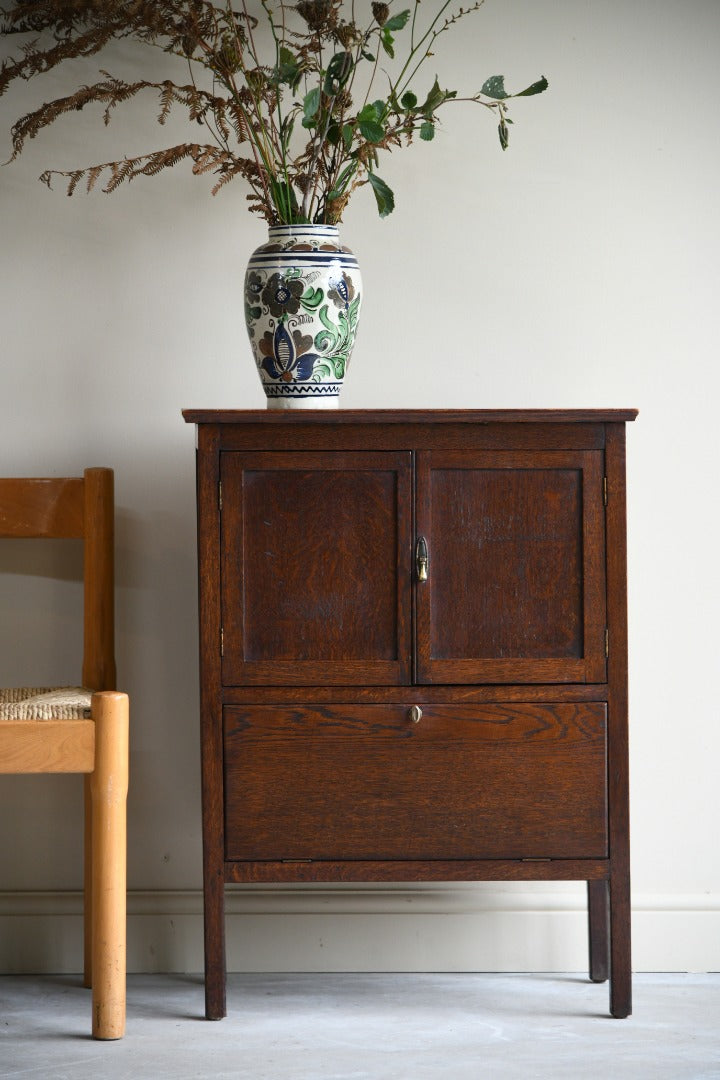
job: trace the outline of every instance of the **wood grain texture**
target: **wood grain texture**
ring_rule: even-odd
[[[602,508],[602,457],[599,452],[507,452],[422,452],[417,455],[417,531],[427,537],[430,549],[430,573],[427,581],[416,589],[418,676],[420,682],[575,682],[604,680],[605,577]]]
[[[92,712],[96,729],[96,746],[95,765],[91,779],[92,823],[92,1008],[93,1012],[92,1033],[94,1038],[106,1040],[120,1039],[124,1035],[126,1015],[126,892],[127,840],[126,807],[128,787],[129,710],[128,696],[117,692],[100,692],[92,696]]]
[[[393,409],[373,410],[282,410],[183,409],[182,414],[187,423],[232,425],[254,423],[270,428],[280,426],[324,424],[336,427],[350,424],[381,425],[413,423],[423,425],[442,423],[474,426],[489,423],[500,423],[518,425],[533,423],[600,423],[633,421],[637,415],[637,409],[513,409],[469,410],[397,410]]]
[[[83,648],[82,679],[84,687],[111,692],[116,689],[114,585],[115,540],[114,535],[114,472],[106,468],[87,468],[83,477],[83,520],[85,524],[83,552]],[[93,818],[91,780],[89,776],[84,781],[85,832],[84,841],[84,890],[85,904],[84,937],[84,981],[86,986],[92,986],[92,918],[94,887],[92,823]]]
[[[218,440],[205,438],[196,456],[197,470],[198,545],[200,648],[200,703],[202,806],[205,972],[206,1019],[220,1019],[226,1015],[226,981],[224,891],[224,795],[222,757],[221,660],[220,541],[219,483],[220,477]]]
[[[0,721],[0,773],[91,773],[94,767],[95,729],[92,720],[79,720],[39,721]]]
[[[582,475],[578,469],[541,468],[539,464],[530,468],[452,467],[431,468],[430,515],[433,561],[430,587],[419,592],[430,599],[430,655],[442,660],[456,657],[509,658],[513,659],[580,658],[583,652],[582,499]]]
[[[84,534],[84,485],[82,477],[56,479],[32,478],[0,478],[0,537],[29,538],[82,538]]]
[[[497,706],[433,706],[425,708],[420,723],[413,723],[402,706],[354,706],[295,709],[261,706],[225,709],[226,855],[227,860],[288,859],[456,859],[541,857],[552,858],[601,858],[607,855],[605,707],[599,704],[557,705],[517,705]]]
[[[409,678],[411,653],[410,634],[411,454],[222,454],[223,680],[226,684],[340,683],[399,683]]]
[[[367,686],[288,686],[270,687],[260,686],[222,687],[222,705],[314,703],[393,703],[408,706],[415,704],[447,703],[450,696],[458,704],[465,702],[493,703],[545,701],[549,703],[606,700],[607,686],[603,684],[538,684],[490,685],[453,685],[450,689],[447,685]]]
[[[583,859],[519,860],[455,860],[439,859],[426,861],[412,860],[369,861],[354,860],[342,862],[326,860],[315,861],[285,862],[262,861],[254,862],[226,862],[226,882],[231,883],[377,882],[541,881],[586,881],[607,879],[609,872],[608,860]]]
[[[608,480],[607,534],[608,590],[608,617],[610,633],[608,722],[611,754],[609,761],[608,784],[611,873],[610,878],[610,1005],[612,1015],[617,1018],[626,1018],[632,1011],[631,966],[631,906],[630,883],[628,704],[627,611],[627,525],[626,508],[625,427],[621,424],[608,424],[607,432],[606,469]]]
[[[426,450],[570,450],[605,449],[605,424],[556,424],[538,423],[515,425],[490,422],[482,425],[400,423],[386,426],[379,425],[347,424],[335,427],[320,423],[313,425],[292,425],[268,427],[260,424],[216,425],[201,425],[197,432],[200,445],[212,433],[222,444],[225,451],[271,451],[309,452],[334,451],[351,452],[373,450],[392,452],[419,446]]]
[[[110,691],[116,689],[114,591],[114,475],[111,469],[91,468],[84,472],[84,521],[88,524],[84,538],[84,643],[82,677],[84,687],[96,690]]]
[[[592,982],[605,982],[609,975],[610,947],[610,910],[608,881],[587,881],[588,903],[589,974]]]

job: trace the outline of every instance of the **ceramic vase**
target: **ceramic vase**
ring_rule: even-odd
[[[267,242],[258,248],[250,258],[245,279],[245,303],[246,323],[252,349],[269,408],[337,408],[356,334],[361,301],[361,279],[356,258],[349,249],[341,246],[337,225],[271,225]]]

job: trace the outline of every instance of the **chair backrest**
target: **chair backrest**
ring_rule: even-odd
[[[110,468],[87,468],[82,477],[41,479],[37,478],[0,478],[0,538],[75,538],[84,540],[84,617],[82,682],[85,687],[95,690],[114,690],[116,686],[114,651],[114,474]]]

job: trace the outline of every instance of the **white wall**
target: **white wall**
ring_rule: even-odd
[[[360,259],[367,291],[344,407],[640,407],[641,417],[629,430],[632,820],[636,968],[720,969],[720,848],[717,843],[719,724],[716,403],[719,381],[720,157],[716,101],[720,6],[713,0],[487,0],[487,6],[435,58],[440,83],[472,90],[497,71],[515,88],[545,73],[552,87],[544,96],[514,103],[511,149],[501,154],[490,116],[463,105],[447,109],[438,138],[388,159],[380,172],[397,192],[397,212],[381,223],[369,192],[357,193],[342,232]],[[30,144],[20,160],[0,170],[1,239],[0,464],[2,474],[64,474],[94,463],[116,468],[118,547],[118,660],[121,685],[132,695],[132,773],[129,806],[129,958],[134,969],[201,967],[200,836],[193,431],[181,422],[181,407],[264,407],[244,336],[241,287],[247,253],[264,238],[264,224],[248,216],[240,183],[211,199],[208,182],[182,171],[136,182],[110,196],[50,192],[35,180],[43,169],[112,159],[184,139],[184,127],[163,131],[154,124],[155,101],[131,106],[102,131],[97,116],[70,116]],[[424,888],[238,890],[228,903],[231,968],[582,968],[585,959],[581,887],[486,885]],[[0,969],[73,971],[79,967],[80,797],[75,779],[10,777],[0,783]],[[0,548],[0,682],[62,678],[79,609],[77,557],[62,553],[63,585],[49,586],[45,572],[54,556],[39,549],[26,581],[17,544]],[[20,114],[77,84],[52,75],[16,88],[0,101],[0,155],[9,156],[9,126]],[[126,45],[75,69],[77,82],[91,81],[100,66],[121,74],[162,71]],[[19,608],[20,585],[30,587],[30,601]],[[56,612],[45,631],[47,602]]]

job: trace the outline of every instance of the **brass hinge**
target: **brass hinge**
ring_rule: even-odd
[[[603,505],[606,506],[608,505],[608,483],[607,476],[603,476]]]
[[[220,651],[221,659],[224,655],[224,630],[221,626],[220,631]]]
[[[605,630],[604,641],[604,648],[606,660],[609,656],[609,630],[606,626]]]
[[[219,511],[222,511],[223,507],[222,485],[222,481],[220,479],[218,482],[218,503]]]

